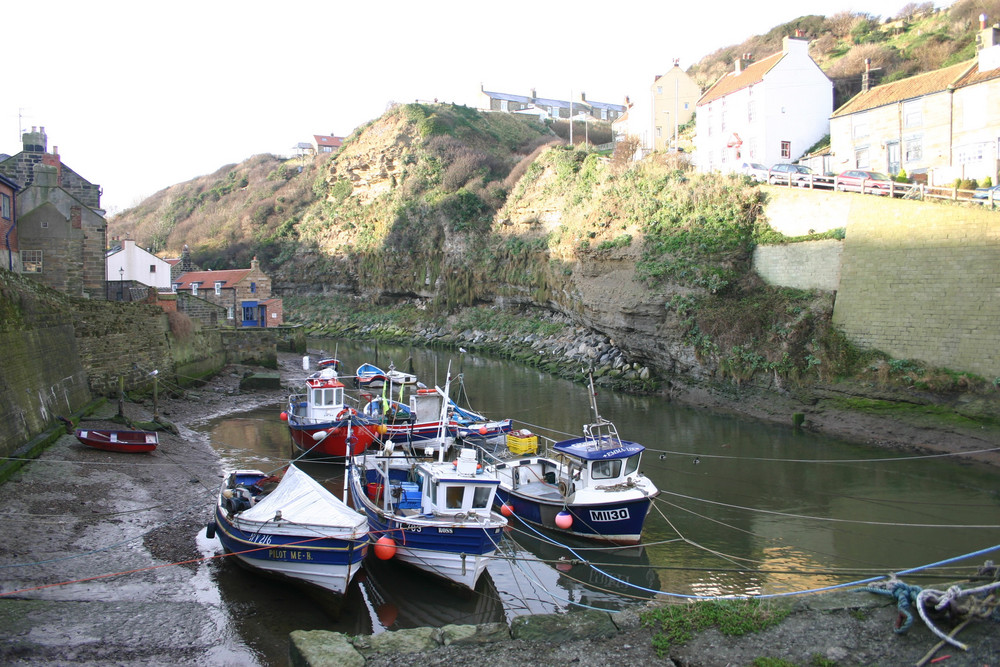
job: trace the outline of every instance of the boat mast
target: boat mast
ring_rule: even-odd
[[[438,387],[437,390],[442,399],[439,417],[438,442],[438,462],[444,462],[445,436],[447,431],[448,409],[448,397],[450,389],[450,370],[451,362],[449,361],[446,378],[445,387],[443,391]]]

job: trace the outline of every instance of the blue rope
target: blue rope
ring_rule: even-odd
[[[899,618],[894,629],[895,634],[905,634],[914,623],[914,617],[911,609],[921,591],[921,587],[908,585],[902,582],[896,581],[890,588],[885,585],[867,585],[864,590],[877,594],[889,596],[896,599]]]
[[[883,575],[855,581],[818,588],[780,593],[753,595],[736,595],[708,596],[676,593],[651,589],[628,582],[597,567],[581,556],[572,547],[561,543],[542,533],[529,523],[522,521],[521,523],[530,529],[542,539],[567,550],[583,563],[612,580],[634,589],[654,594],[683,599],[700,600],[735,599],[764,599],[796,596],[853,587],[865,586],[890,577],[890,575]],[[996,551],[1000,551],[1000,544],[974,552],[902,571],[893,576],[918,572],[927,569],[987,554]]]

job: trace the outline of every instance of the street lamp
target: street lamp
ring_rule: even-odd
[[[123,280],[124,268],[120,266],[119,273],[120,277],[119,292],[119,300],[124,302],[123,289]]]

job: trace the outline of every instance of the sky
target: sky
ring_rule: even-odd
[[[705,4],[640,0],[549,2],[506,0],[473,3],[448,0],[357,2],[298,0],[275,2],[215,0],[165,2],[50,0],[41,6],[14,2],[4,10],[5,85],[0,96],[0,152],[12,155],[21,150],[21,131],[45,126],[50,153],[57,147],[64,163],[84,178],[103,187],[102,204],[110,216],[163,189],[262,153],[294,155],[292,147],[320,133],[346,137],[357,127],[380,116],[393,103],[436,100],[476,106],[481,84],[486,90],[563,99],[585,92],[588,100],[621,104],[626,96],[648,95],[653,79],[670,68],[677,57],[684,69],[711,53],[806,14],[830,15],[847,10],[890,18],[906,4],[906,0],[759,2],[716,0]]]

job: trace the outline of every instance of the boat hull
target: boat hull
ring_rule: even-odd
[[[546,501],[523,495],[501,485],[497,492],[497,507],[507,504],[513,508],[514,515],[521,520],[543,528],[591,540],[613,543],[619,545],[639,545],[645,519],[651,507],[652,501],[650,497],[594,504],[565,503],[561,501]],[[572,515],[573,521],[569,529],[560,528],[556,523],[556,516],[565,509]]]
[[[158,436],[156,432],[140,431],[125,431],[94,429],[76,429],[75,436],[81,443],[90,447],[107,451],[126,453],[144,453],[154,451],[158,445]]]
[[[287,422],[292,442],[300,452],[318,456],[346,457],[359,454],[367,449],[378,437],[378,425],[357,419],[318,423],[306,423],[294,415],[289,414]]]
[[[286,535],[267,533],[258,522],[242,526],[236,521],[230,520],[222,508],[217,506],[215,515],[216,533],[226,552],[230,553],[248,568],[268,574],[307,583],[341,595],[346,591],[354,576],[360,569],[367,550],[367,539],[349,540],[330,538],[305,538],[300,535]]]
[[[385,511],[370,499],[365,490],[369,479],[358,474],[359,467],[351,466],[349,474],[351,497],[355,507],[363,510],[367,517],[371,540],[376,541],[383,536],[392,537],[396,547],[394,559],[472,590],[492,558],[502,536],[503,526],[487,524],[485,527],[436,522],[420,515],[410,518],[395,515]]]

